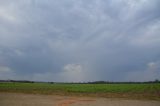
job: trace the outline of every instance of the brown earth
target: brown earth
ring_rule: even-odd
[[[129,99],[111,98],[106,98],[90,97],[86,97],[70,96],[66,96],[48,95],[31,94],[13,93],[0,93],[0,106],[160,106],[160,101],[146,100],[133,100]]]

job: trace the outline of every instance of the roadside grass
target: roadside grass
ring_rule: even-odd
[[[89,96],[108,97],[115,97],[130,98],[134,98],[153,99],[160,100],[160,83],[148,84],[58,84],[40,83],[19,83],[15,82],[11,83],[10,82],[8,83],[0,83],[0,92],[9,92],[24,93],[43,94],[51,94],[70,95],[76,95]]]

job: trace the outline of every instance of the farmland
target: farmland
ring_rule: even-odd
[[[28,83],[6,82],[4,83],[0,83],[0,92],[8,92],[21,93],[40,94],[48,94],[67,95],[71,95],[86,96],[105,97],[117,97],[122,98],[141,99],[149,99],[160,100],[160,83],[142,84],[58,84],[40,83]]]

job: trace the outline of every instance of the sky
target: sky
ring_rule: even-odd
[[[72,82],[99,81],[148,81],[158,79],[160,79],[160,0],[0,0],[0,79],[26,80],[41,81]]]

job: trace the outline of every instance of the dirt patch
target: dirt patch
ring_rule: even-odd
[[[73,98],[69,98],[69,99],[61,101],[58,103],[58,106],[69,106],[76,103],[81,103],[94,102],[96,100],[90,99],[85,99]]]
[[[11,93],[0,93],[0,106],[160,106],[160,101],[146,100],[131,100],[115,98],[106,98],[88,97],[82,97],[74,96],[76,97],[66,96],[48,95],[31,94],[27,94]]]
[[[60,101],[62,102],[58,103],[58,106],[68,106],[72,104],[77,102],[77,100],[75,99],[67,99],[69,100]]]

